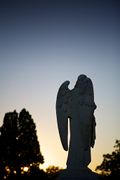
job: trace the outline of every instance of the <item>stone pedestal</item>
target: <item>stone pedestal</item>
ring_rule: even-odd
[[[93,172],[88,168],[84,169],[78,169],[80,170],[76,169],[66,169],[62,171],[61,172],[58,177],[57,180],[99,180],[99,175]]]

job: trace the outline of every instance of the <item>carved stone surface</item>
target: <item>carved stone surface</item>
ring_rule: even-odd
[[[90,151],[91,147],[94,147],[95,139],[96,138],[95,129],[96,124],[94,115],[94,111],[96,108],[95,101],[94,103],[94,98],[93,85],[91,79],[89,78],[85,75],[80,75],[77,80],[76,84],[72,90],[69,89],[68,86],[70,82],[69,81],[65,81],[60,87],[57,95],[56,108],[57,120],[60,137],[64,150],[68,151],[67,166],[67,170],[62,174],[67,174],[68,177],[71,173],[69,180],[73,173],[75,177],[75,173],[81,175],[80,171],[78,170],[86,170],[90,176],[90,172],[87,167],[91,161],[91,153]],[[70,122],[70,139],[69,148],[68,146],[68,119]]]

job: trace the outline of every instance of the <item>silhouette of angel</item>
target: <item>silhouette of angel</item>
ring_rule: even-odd
[[[70,169],[86,168],[90,162],[91,160],[91,153],[90,151],[91,147],[94,147],[95,140],[96,136],[95,129],[96,124],[94,115],[94,111],[96,108],[96,106],[94,102],[94,98],[93,85],[91,79],[89,78],[85,75],[80,75],[77,80],[76,84],[72,90],[69,89],[68,86],[70,83],[69,81],[65,81],[60,87],[58,91],[56,103],[56,111],[58,128],[61,141],[63,147],[65,151],[69,150],[68,154],[67,163],[67,168]],[[68,146],[68,119],[70,122],[70,137],[69,148]]]

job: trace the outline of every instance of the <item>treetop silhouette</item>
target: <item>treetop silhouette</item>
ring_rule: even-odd
[[[103,155],[103,160],[101,164],[102,165],[100,165],[96,167],[96,171],[100,171],[101,173],[102,174],[113,177],[115,178],[116,176],[118,180],[118,175],[120,179],[120,140],[116,140],[115,143],[114,148],[115,150],[110,154],[108,153]]]
[[[21,168],[26,166],[29,167],[33,166],[33,165],[37,167],[44,162],[44,159],[40,151],[40,147],[37,136],[36,131],[36,126],[32,117],[26,109],[22,109],[19,115],[16,111],[7,113],[5,114],[2,127],[0,129],[0,159],[1,175],[5,174],[5,170],[7,166],[11,173],[16,171],[18,175],[19,174],[21,173]]]

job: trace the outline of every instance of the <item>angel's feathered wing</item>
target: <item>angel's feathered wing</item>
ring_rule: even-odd
[[[67,151],[68,149],[68,105],[70,90],[68,88],[69,83],[70,83],[69,81],[65,81],[60,87],[58,91],[56,103],[56,109],[57,121],[60,138],[64,149],[65,150]]]

